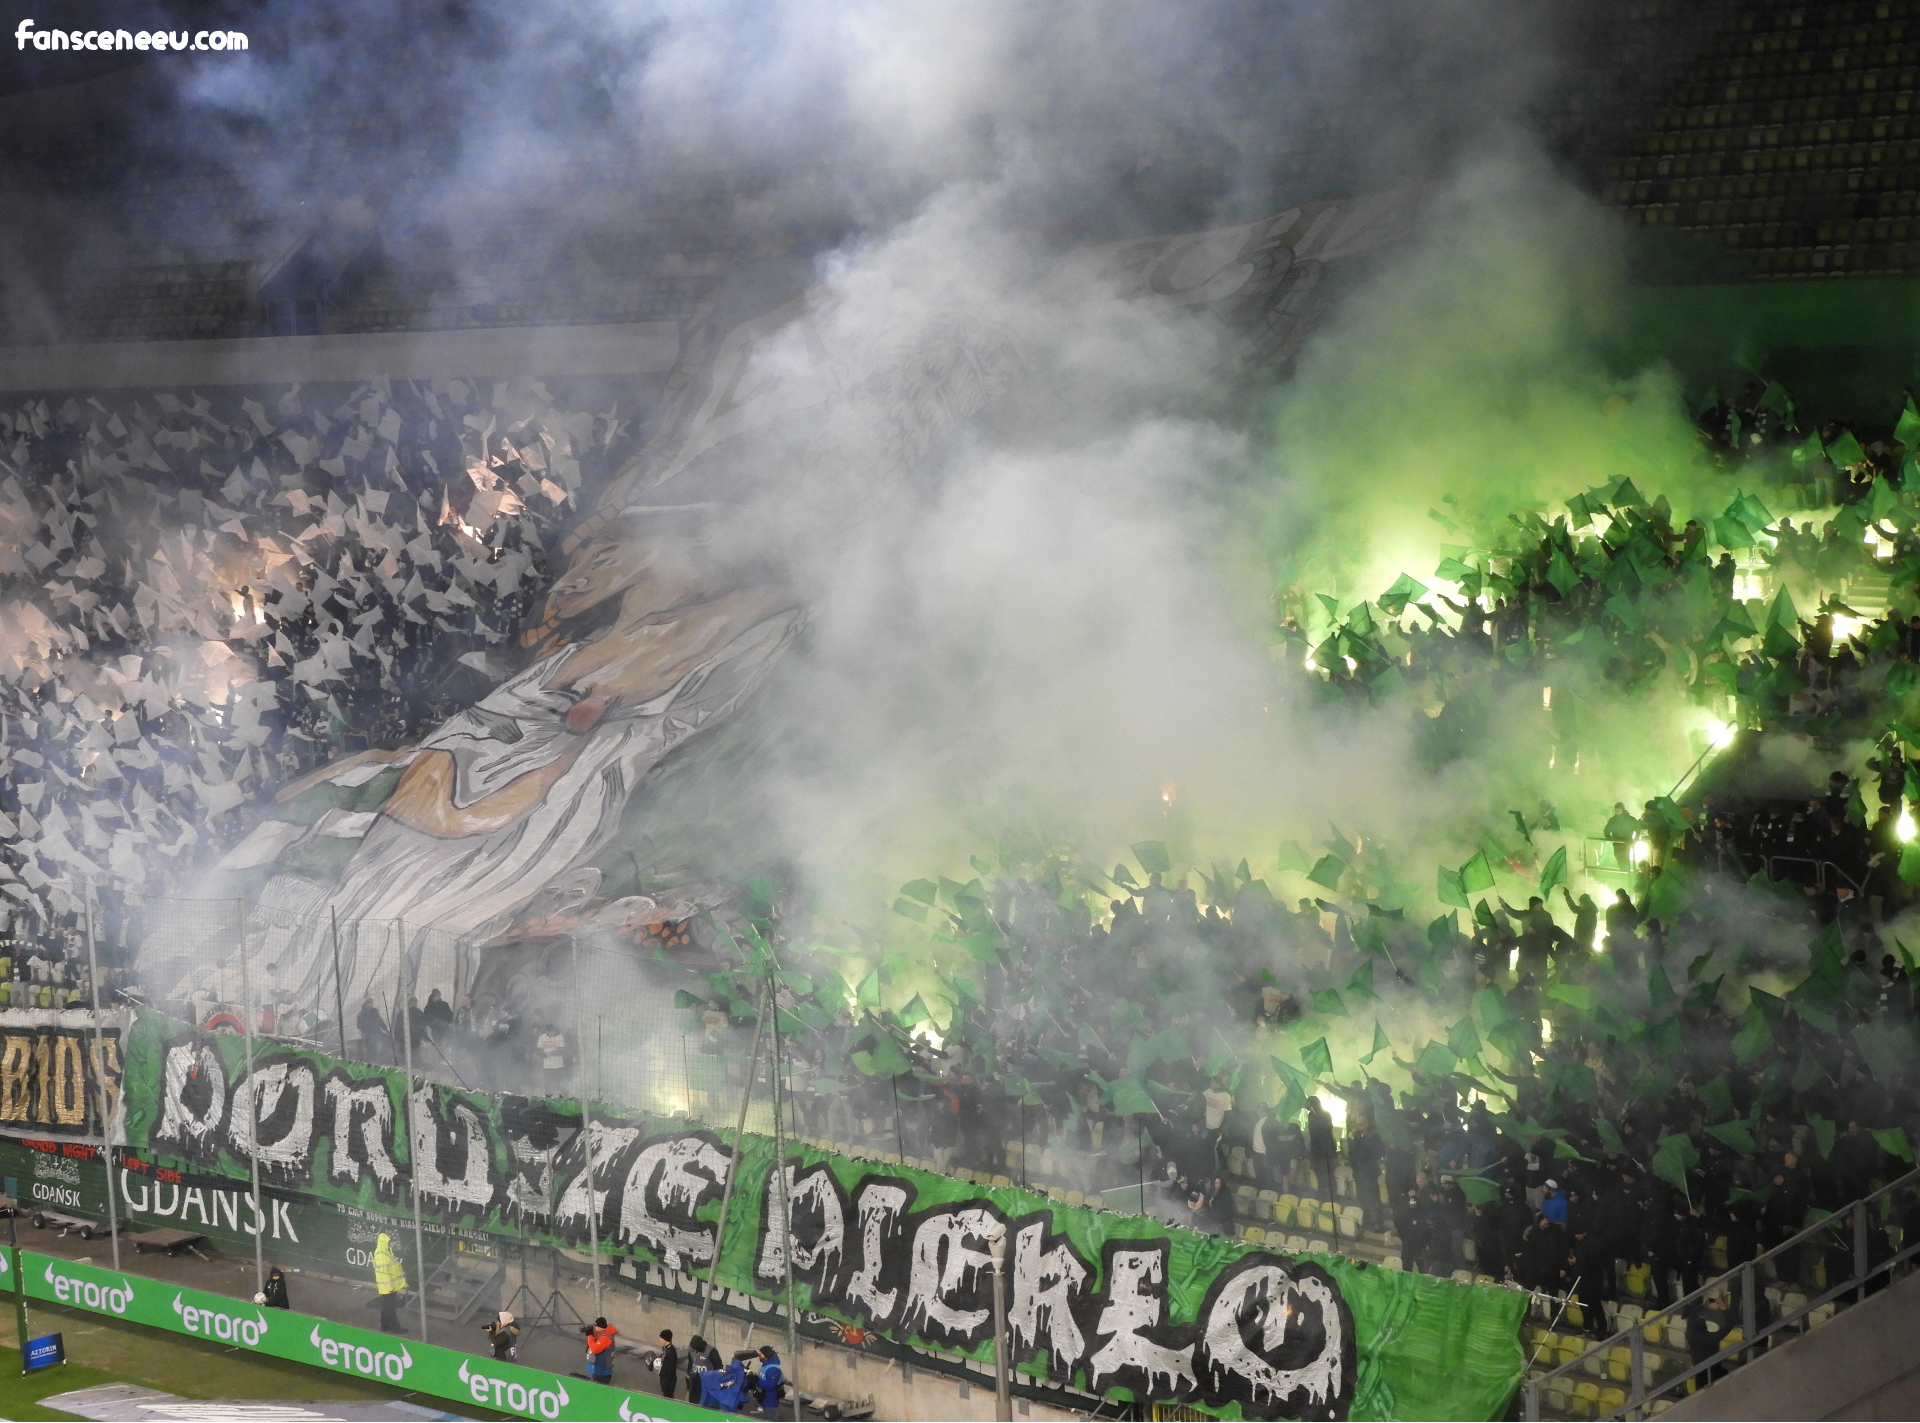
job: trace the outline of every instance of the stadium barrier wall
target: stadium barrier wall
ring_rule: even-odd
[[[709,1420],[727,1416],[653,1393],[638,1393],[285,1310],[269,1310],[241,1300],[22,1249],[18,1254],[29,1299],[44,1301],[415,1392],[540,1420]],[[14,1290],[12,1252],[0,1251],[0,1288]]]

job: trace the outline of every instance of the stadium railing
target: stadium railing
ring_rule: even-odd
[[[1920,1196],[1920,1168],[1914,1169],[1871,1194],[1827,1216],[1762,1255],[1738,1265],[1656,1313],[1647,1314],[1560,1366],[1526,1381],[1524,1419],[1541,1420],[1543,1395],[1571,1394],[1572,1388],[1554,1389],[1555,1380],[1612,1380],[1626,1385],[1624,1402],[1603,1413],[1595,1409],[1584,1416],[1608,1419],[1641,1419],[1672,1406],[1671,1395],[1695,1380],[1708,1380],[1752,1360],[1767,1341],[1788,1330],[1797,1330],[1819,1310],[1834,1311],[1864,1300],[1874,1279],[1889,1280],[1920,1252],[1920,1231],[1874,1260],[1875,1225],[1902,1198]],[[1738,1292],[1739,1324],[1724,1331],[1720,1350],[1655,1383],[1649,1378],[1646,1334],[1664,1330],[1668,1321],[1685,1321],[1691,1312],[1731,1290]],[[1827,1288],[1760,1324],[1757,1301],[1771,1267],[1790,1266],[1798,1252],[1820,1248],[1829,1266]],[[1609,1370],[1621,1347],[1628,1351],[1626,1379]],[[1847,1279],[1831,1282],[1831,1264],[1839,1258],[1849,1262]]]

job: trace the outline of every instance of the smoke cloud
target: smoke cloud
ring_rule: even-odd
[[[425,17],[413,7],[368,3],[261,10],[249,55],[145,70],[140,141],[175,163],[223,168],[256,221],[315,227],[346,245],[371,225],[390,262],[435,262],[478,291],[504,260],[580,280],[609,236],[657,249],[662,268],[733,271],[717,300],[750,315],[768,285],[802,289],[799,318],[769,335],[751,359],[752,379],[807,391],[825,415],[772,431],[667,494],[728,501],[735,552],[778,570],[811,613],[810,651],[791,674],[773,808],[786,855],[864,904],[886,880],[947,863],[994,825],[1034,819],[1108,848],[1164,837],[1194,862],[1344,825],[1434,834],[1458,807],[1413,750],[1404,706],[1324,720],[1277,659],[1275,590],[1305,575],[1356,599],[1432,565],[1437,491],[1460,491],[1462,526],[1631,469],[1651,495],[1689,479],[1688,435],[1671,381],[1657,372],[1617,378],[1593,354],[1602,295],[1621,267],[1605,222],[1526,134],[1566,78],[1568,10],[1536,6],[1133,5],[477,6]],[[1428,234],[1355,294],[1304,351],[1290,386],[1244,366],[1210,314],[1122,298],[1082,248],[1144,231],[1200,227],[1415,180],[1434,193]],[[1549,754],[1522,735],[1453,773],[1494,799],[1539,795],[1519,766]]]

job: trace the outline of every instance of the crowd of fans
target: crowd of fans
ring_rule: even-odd
[[[793,1017],[797,1130],[862,1152],[1130,1200],[1202,1230],[1237,1235],[1287,1196],[1358,1213],[1408,1269],[1481,1274],[1587,1302],[1570,1313],[1598,1334],[1629,1275],[1642,1298],[1671,1298],[1913,1167],[1919,1056],[1903,914],[1920,867],[1911,846],[1920,534],[1920,479],[1901,439],[1862,446],[1850,432],[1799,433],[1779,388],[1758,386],[1705,416],[1725,441],[1779,449],[1771,499],[1846,501],[1796,528],[1741,491],[1711,524],[1676,523],[1624,480],[1569,501],[1569,517],[1515,520],[1521,539],[1440,566],[1459,594],[1442,614],[1415,579],[1311,632],[1292,619],[1296,664],[1339,694],[1485,714],[1487,684],[1592,678],[1629,692],[1659,683],[1726,718],[1723,753],[1692,789],[1563,829],[1552,806],[1513,816],[1520,839],[1439,878],[1450,912],[1422,927],[1380,896],[1381,850],[1337,839],[1278,868],[1280,893],[1246,866],[1173,874],[1160,844],[1107,873],[1059,847],[1002,848],[970,883],[916,881],[895,906],[931,931],[925,953],[849,986],[838,956],[788,944],[781,959],[824,987],[783,997]],[[1796,795],[1742,784],[1758,737],[1779,732],[1869,748],[1857,773],[1820,768]],[[690,1030],[742,1015],[742,982],[719,973]],[[1817,1248],[1777,1267],[1770,1284],[1810,1289],[1828,1265]],[[1873,1252],[1909,1227],[1904,1206],[1874,1218]],[[1573,893],[1567,848],[1600,890]],[[1907,411],[1899,434],[1920,445],[1920,416]]]

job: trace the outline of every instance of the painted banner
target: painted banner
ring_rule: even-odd
[[[793,1205],[790,1231],[766,1207],[777,1195],[773,1141],[749,1134],[736,1161],[731,1138],[685,1120],[596,1108],[586,1133],[577,1104],[420,1085],[409,1102],[404,1074],[276,1045],[260,1048],[249,1080],[241,1041],[140,1013],[129,1036],[124,1094],[127,1149],[117,1167],[118,1198],[134,1218],[239,1236],[268,1230],[276,1254],[306,1249],[299,1230],[327,1217],[372,1231],[408,1219],[415,1186],[439,1253],[465,1237],[471,1249],[522,1241],[585,1250],[591,1234],[605,1256],[704,1274],[714,1262],[720,1201],[730,1175],[739,1173],[716,1283],[764,1299],[781,1298],[791,1249],[801,1314],[860,1327],[901,1344],[985,1359],[993,1347],[986,1236],[997,1222],[1009,1239],[1009,1327],[1017,1369],[1038,1379],[1112,1397],[1182,1403],[1232,1416],[1323,1418],[1487,1418],[1501,1416],[1523,1369],[1517,1331],[1526,1296],[1319,1255],[1289,1256],[1131,1216],[1065,1205],[1019,1187],[989,1188],[918,1170],[794,1148],[785,1162]],[[256,1208],[246,1178],[257,1153],[266,1200]],[[249,1096],[258,1122],[257,1145],[248,1137]]]
[[[101,1013],[98,1019],[86,1009],[8,1009],[0,1009],[0,1130],[57,1136],[100,1135],[103,1108],[109,1118],[116,1111],[121,1077],[121,1050],[132,1015],[123,1011]]]
[[[634,1392],[284,1310],[269,1310],[234,1298],[29,1251],[20,1252],[29,1297],[289,1361],[525,1417],[546,1420],[707,1420],[727,1416],[653,1393]],[[14,1289],[10,1256],[0,1250],[0,1288]]]

